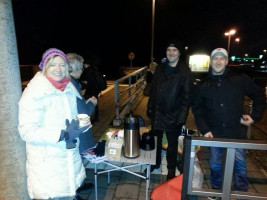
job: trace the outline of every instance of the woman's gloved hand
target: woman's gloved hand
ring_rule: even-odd
[[[76,138],[78,138],[83,132],[89,128],[89,125],[81,128],[79,126],[79,121],[74,119],[70,123],[68,119],[66,119],[66,130],[62,130],[61,132],[60,141],[65,140],[66,142],[66,148],[68,149],[77,147],[76,146],[76,142],[77,142]]]

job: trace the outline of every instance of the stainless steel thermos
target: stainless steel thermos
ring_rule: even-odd
[[[139,156],[140,154],[140,133],[139,118],[130,113],[125,116],[124,123],[124,148],[123,153],[125,157],[130,158],[135,158]]]

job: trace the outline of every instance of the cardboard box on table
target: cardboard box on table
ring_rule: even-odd
[[[110,138],[112,139],[108,139],[106,143],[105,150],[105,156],[113,158],[120,158],[122,152],[123,140],[121,139],[116,139]]]

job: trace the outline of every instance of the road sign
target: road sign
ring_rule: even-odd
[[[128,55],[129,60],[133,60],[135,58],[135,54],[132,52],[131,51]]]

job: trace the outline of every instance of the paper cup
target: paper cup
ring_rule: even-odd
[[[77,120],[79,120],[79,127],[83,127],[89,125],[90,118],[91,117],[86,114],[78,114],[77,116]]]

